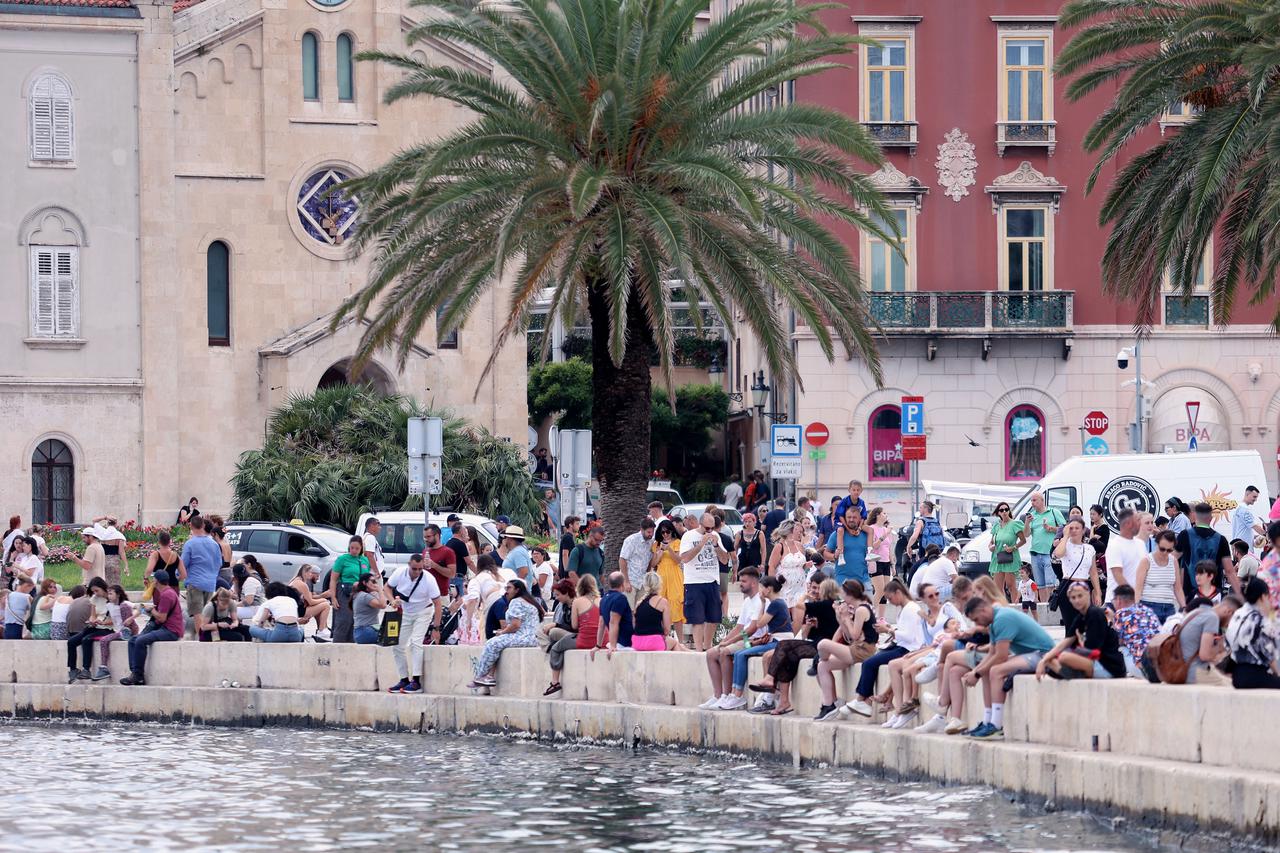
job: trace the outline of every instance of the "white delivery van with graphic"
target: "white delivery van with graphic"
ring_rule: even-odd
[[[1065,517],[1070,507],[1077,504],[1087,512],[1091,505],[1099,504],[1110,528],[1118,529],[1117,514],[1126,508],[1161,516],[1165,501],[1175,496],[1190,506],[1206,501],[1214,508],[1213,527],[1230,538],[1232,515],[1250,484],[1263,492],[1254,505],[1254,512],[1264,521],[1270,506],[1266,476],[1260,456],[1254,451],[1226,451],[1222,452],[1075,456],[1058,465],[1013,504],[1013,517],[1021,520],[1030,509],[1030,493],[1041,490],[1049,506],[1059,509]],[[961,554],[961,572],[971,576],[987,573],[990,561],[990,532],[985,532],[968,541]],[[1030,541],[1021,550],[1022,561],[1030,563]]]

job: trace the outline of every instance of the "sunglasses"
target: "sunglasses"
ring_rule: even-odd
[[[929,593],[925,595],[926,600],[927,599],[934,599],[938,598],[938,594],[936,593]]]
[[[1174,553],[1175,549],[1173,548],[1167,548],[1162,546],[1158,548],[1159,552],[1164,553]]]
[[[995,510],[997,514],[1010,512],[1010,507],[999,507]]]

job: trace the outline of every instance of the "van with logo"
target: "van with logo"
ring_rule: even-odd
[[[1118,514],[1126,508],[1161,516],[1165,501],[1174,496],[1191,506],[1203,501],[1214,507],[1213,528],[1230,539],[1233,514],[1251,484],[1262,492],[1254,505],[1254,513],[1265,520],[1270,506],[1266,474],[1259,454],[1255,450],[1193,453],[1133,454],[1109,456],[1075,456],[1057,466],[1012,504],[1014,518],[1022,520],[1030,509],[1030,495],[1037,490],[1044,494],[1049,507],[1058,509],[1064,517],[1073,504],[1082,507],[1087,515],[1090,505],[1099,504],[1112,531],[1118,530]],[[991,534],[987,530],[969,541],[962,549],[960,570],[969,577],[987,573],[991,556],[989,548]],[[1021,548],[1022,562],[1030,564],[1030,541]]]

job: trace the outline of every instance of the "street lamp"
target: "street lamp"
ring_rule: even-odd
[[[763,371],[758,371],[751,387],[753,405],[761,418],[766,418],[775,423],[786,421],[787,416],[785,412],[779,412],[765,411],[765,406],[768,405],[771,388],[764,380]]]
[[[715,382],[718,385],[720,381],[719,377],[725,373],[725,369],[721,364],[718,354],[713,354],[708,370],[710,376],[716,377]],[[743,393],[726,390],[726,395],[730,401],[741,404],[743,400]]]
[[[1144,393],[1141,366],[1141,339],[1139,338],[1133,347],[1121,349],[1117,355],[1117,367],[1121,370],[1125,370],[1131,357],[1134,361],[1135,377],[1135,416],[1134,421],[1130,426],[1130,443],[1132,452],[1141,453],[1145,451],[1144,430],[1143,420],[1144,416]]]

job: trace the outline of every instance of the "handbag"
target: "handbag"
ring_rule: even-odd
[[[996,553],[996,564],[1006,565],[1014,563],[1014,552],[1008,552],[1001,550]]]
[[[403,614],[401,610],[384,613],[383,619],[379,628],[378,645],[383,646],[393,646],[398,645],[403,621]],[[426,573],[425,570],[414,583],[408,595],[401,600],[407,601],[411,598]],[[390,587],[397,599],[401,599],[401,593],[394,587]]]
[[[1183,655],[1180,642],[1180,634],[1184,623],[1179,623],[1171,632],[1159,634],[1150,641],[1144,655],[1151,663],[1160,681],[1167,684],[1185,684],[1190,665]]]

